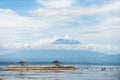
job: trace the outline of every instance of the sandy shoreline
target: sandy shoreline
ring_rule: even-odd
[[[76,68],[72,66],[6,66],[8,67],[4,67],[3,70],[28,70],[26,71],[31,70],[75,70]]]

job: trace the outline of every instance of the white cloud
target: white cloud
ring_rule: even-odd
[[[0,36],[1,40],[6,41],[4,47],[9,48],[9,47],[14,48],[24,48],[28,47],[39,48],[48,48],[48,49],[53,47],[53,49],[61,49],[59,48],[66,49],[90,49],[98,51],[105,51],[110,52],[114,51],[119,52],[117,48],[113,48],[112,46],[104,45],[98,45],[100,42],[101,44],[109,42],[108,44],[110,44],[115,43],[113,42],[119,43],[119,39],[120,39],[118,34],[120,34],[119,30],[116,29],[118,29],[120,24],[119,25],[120,19],[118,13],[120,13],[120,2],[119,0],[115,0],[111,2],[113,3],[105,4],[100,6],[80,7],[74,7],[73,5],[75,2],[75,0],[38,0],[39,4],[43,6],[42,7],[34,10],[30,10],[29,13],[32,15],[30,16],[22,16],[18,14],[14,11],[10,9],[0,9]],[[50,39],[52,38],[48,38],[55,35],[65,35],[65,34],[69,35],[71,37],[76,39],[85,41],[86,42],[93,43],[96,45],[90,45],[88,44],[76,46],[64,45],[51,45],[50,43],[56,39],[58,38]],[[102,18],[99,23],[94,23],[94,25],[81,26],[86,23],[83,22],[82,24],[82,18],[81,20],[76,19],[79,18],[81,18],[81,16],[92,16],[93,18],[97,17],[99,19],[101,16]],[[99,33],[87,34],[78,34],[81,32],[87,32],[97,32]],[[30,42],[26,43],[24,39],[24,35],[26,35],[25,37],[29,39],[28,41]],[[5,40],[8,39],[12,40],[14,41],[10,41],[14,43],[11,43]],[[42,36],[47,37],[47,39],[41,39],[44,38],[40,36]],[[77,23],[81,23],[81,24],[80,24],[76,26]],[[39,37],[36,39],[35,35]],[[20,40],[15,42],[14,40],[18,40],[16,39]],[[21,31],[20,35],[19,32],[19,31]],[[36,40],[35,42],[33,41]],[[108,41],[111,40],[110,42]]]
[[[17,14],[13,11],[9,9],[0,9],[0,27],[4,27],[15,26],[19,26],[18,23],[19,25],[19,21],[16,21],[19,19]]]
[[[119,9],[120,11],[120,4],[119,6],[120,2],[120,1],[116,0],[117,1],[114,1],[108,4],[105,4],[101,6],[94,6],[87,9],[87,13],[90,14],[99,14],[97,13],[103,14],[110,13],[116,11],[120,12]]]
[[[119,25],[120,27],[119,21],[120,23],[120,19],[119,16],[109,16],[107,17],[100,22],[96,24],[95,25],[90,27],[91,28],[84,28],[84,29],[80,31],[80,36],[83,40],[84,38],[84,41],[88,42],[89,40],[90,44],[92,41],[92,43],[96,42],[100,44],[100,43],[103,44],[107,44],[116,45],[120,46],[119,43],[120,38],[118,34],[120,34],[120,29]]]
[[[43,6],[43,7],[50,8],[68,8],[72,6],[74,2],[74,0],[68,0],[70,1],[66,0],[37,0],[39,4]]]
[[[7,49],[12,48],[39,48],[37,47],[41,48],[39,47],[43,48],[43,46],[48,46],[49,45],[56,40],[60,38],[68,39],[69,38],[66,34],[65,36],[55,36],[52,38],[41,39],[37,41],[29,42],[24,42],[26,43],[22,42],[15,42],[7,43],[3,44],[3,47],[1,44],[1,47],[5,48],[9,48]],[[12,45],[12,46],[11,47],[11,45]]]
[[[12,14],[16,15],[16,13],[10,9],[0,9],[0,13],[3,14]]]
[[[40,32],[41,31],[47,29],[52,26],[48,26],[52,24],[48,21],[50,20],[44,19],[36,18],[28,16],[22,16],[18,14],[14,11],[10,9],[4,9],[0,8],[0,40],[1,38],[0,43],[3,43],[16,42],[21,41],[19,42],[24,41],[22,42],[26,41],[23,39],[26,38],[31,39],[32,36],[32,39],[35,33],[34,32],[39,30],[39,31],[38,35],[39,34],[43,34],[41,33]],[[27,35],[27,37],[24,37],[24,35]]]
[[[120,4],[119,6],[120,2],[120,1],[113,1],[112,3],[101,5],[103,6],[98,6],[84,7],[70,8],[59,8],[61,9],[51,8],[45,7],[30,11],[30,15],[31,14],[34,16],[46,17],[50,17],[53,16],[51,17],[56,16],[69,16],[84,15],[91,15],[98,14],[96,15],[100,14],[105,15],[106,13],[109,14],[113,13],[117,11],[118,12],[120,12]],[[49,3],[49,1],[46,2]],[[68,0],[67,2],[69,3]],[[57,2],[59,2],[58,0]]]
[[[18,14],[14,11],[10,9],[0,9],[0,27],[6,28],[4,27],[10,28],[8,27],[21,28],[27,28],[25,27],[32,28],[44,28],[48,26],[50,24],[46,21],[48,20],[41,19],[43,20],[35,18],[34,17],[22,16]]]
[[[51,26],[52,26],[52,27],[57,29],[57,27],[61,27],[61,26],[64,27],[68,26],[68,28],[70,28],[74,26],[75,28],[74,27],[75,32],[80,32],[84,31],[84,29],[90,32],[92,31],[99,32],[109,30],[114,27],[118,27],[114,25],[120,21],[119,15],[118,17],[116,14],[120,13],[120,1],[116,0],[117,1],[113,1],[110,3],[106,4],[97,6],[83,7],[82,6],[80,7],[72,8],[73,6],[70,8],[59,8],[59,9],[48,7],[50,8],[46,7],[42,7],[34,10],[31,10],[29,13],[33,16],[35,16],[39,18],[48,19],[52,25],[48,25]],[[89,21],[88,24],[88,26],[87,23],[83,23],[85,22],[81,19],[82,20],[79,20],[82,16],[92,16],[94,18],[98,18],[98,20],[100,19],[101,21],[97,23],[93,22],[94,25],[89,25]],[[73,31],[73,27],[71,31],[69,30],[70,35],[72,35]],[[77,26],[77,27],[79,26],[80,28],[76,28],[75,24],[80,24],[78,25]],[[60,31],[62,29],[63,30],[62,27],[61,29],[58,30]],[[48,3],[49,3],[49,1],[45,1]],[[81,38],[85,38],[85,39],[87,38],[83,37]],[[83,26],[86,25],[87,25],[87,26]],[[78,19],[76,18],[80,18]],[[63,32],[65,31],[61,31]],[[97,33],[96,34],[97,36]]]
[[[120,52],[120,48],[118,47],[113,46],[109,45],[95,44],[84,43],[76,45],[62,44],[53,44],[51,43],[60,38],[65,38],[70,39],[66,36],[61,37],[63,36],[58,37],[60,36],[54,36],[56,37],[46,39],[42,39],[38,41],[36,41],[29,43],[13,43],[5,44],[3,47],[3,48],[8,49],[18,49],[16,50],[23,49],[37,49],[48,50],[48,49],[55,50],[88,50],[92,51],[103,52],[109,54],[119,54]]]

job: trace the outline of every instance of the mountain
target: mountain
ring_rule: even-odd
[[[80,44],[82,43],[76,40],[68,39],[59,38],[61,39],[58,39],[51,44]]]
[[[13,52],[9,54],[0,55],[0,62],[17,62],[21,60],[23,60],[27,62],[50,62],[54,60],[55,59],[57,59],[61,61],[61,62],[74,63],[89,64],[120,64],[120,54],[108,55],[103,53],[91,51],[83,50],[21,50],[19,51]]]

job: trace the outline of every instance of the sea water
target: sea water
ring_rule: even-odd
[[[19,71],[3,71],[1,68],[0,73],[0,79],[7,80],[120,80],[120,66],[118,65],[90,65],[74,64],[69,64],[69,65],[74,66],[79,69],[73,70],[33,70],[25,71],[27,70]],[[6,64],[2,65],[2,63],[0,66],[3,67],[10,65],[11,64]],[[43,65],[41,64],[35,64],[38,65]],[[15,65],[17,64],[13,64],[11,65]],[[62,64],[65,65],[67,64]],[[31,65],[33,65],[32,63]],[[48,65],[47,63],[46,65]]]

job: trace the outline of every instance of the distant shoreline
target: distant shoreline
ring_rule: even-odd
[[[116,65],[120,66],[120,64],[114,63],[110,64],[112,63],[101,64],[103,63],[85,63],[71,62],[62,62],[59,64],[64,65],[114,65],[118,66]],[[50,62],[26,62],[26,65],[54,65]],[[16,62],[0,62],[0,66],[3,65],[18,65],[18,63]]]

